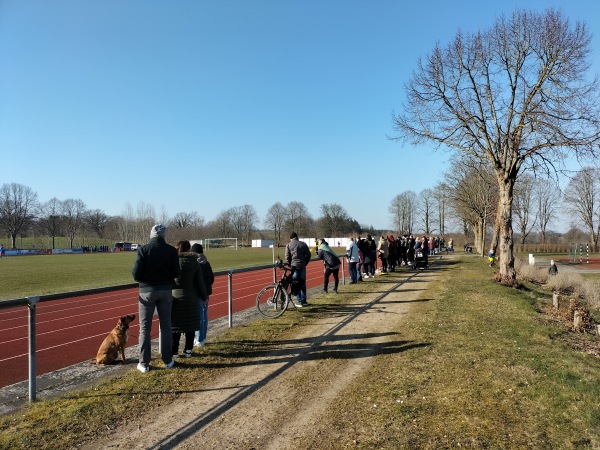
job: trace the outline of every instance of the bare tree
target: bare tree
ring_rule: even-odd
[[[61,201],[55,197],[54,197],[41,205],[39,215],[39,224],[42,230],[50,236],[52,240],[52,249],[55,249],[55,238],[61,235],[63,221],[62,210],[63,206]]]
[[[264,220],[264,226],[268,229],[273,231],[274,243],[276,247],[280,246],[282,242],[282,232],[285,221],[286,215],[286,208],[279,202],[277,202],[270,207]]]
[[[16,237],[30,226],[34,218],[34,213],[37,207],[37,194],[30,187],[15,183],[1,185],[0,191],[0,227],[10,235],[11,239],[11,248],[16,249]]]
[[[598,251],[598,240],[600,232],[600,170],[588,167],[583,169],[574,177],[569,182],[565,190],[565,201],[567,204],[570,212],[585,224],[589,235],[590,241],[594,247],[594,251]]]
[[[413,234],[414,220],[416,204],[416,194],[412,191],[406,191],[395,196],[392,200],[388,209],[388,211],[391,217],[393,226],[400,234]]]
[[[308,234],[311,230],[312,223],[312,219],[306,207],[302,202],[292,201],[286,207],[286,227],[289,232],[296,231],[299,235],[299,236]]]
[[[547,228],[549,224],[555,217],[557,205],[561,199],[561,194],[557,187],[548,181],[543,184],[541,183],[537,183],[536,190],[536,196],[538,203],[538,208],[539,226],[541,237],[541,243],[545,245],[546,241]]]
[[[442,181],[435,186],[433,195],[435,203],[437,210],[438,218],[439,232],[440,236],[444,236],[446,231],[446,215],[447,195],[446,197],[447,186]]]
[[[233,222],[233,209],[231,208],[224,211],[221,211],[210,225],[213,231],[212,232],[218,235],[213,237],[234,237],[235,233]]]
[[[518,177],[515,185],[514,192],[513,209],[520,232],[520,243],[524,244],[527,237],[537,223],[537,211],[535,211],[536,204],[535,194],[536,192],[534,188],[536,181],[532,176],[526,174]]]
[[[432,222],[432,214],[434,199],[434,191],[431,189],[425,189],[419,193],[417,203],[418,205],[417,210],[421,218],[423,226],[424,233],[428,235],[432,233],[433,229]]]
[[[70,248],[73,248],[75,236],[84,228],[86,213],[86,204],[80,199],[68,199],[62,202],[62,214],[64,221],[65,230],[69,241]]]
[[[332,237],[338,237],[350,231],[351,225],[351,218],[345,209],[340,205],[336,203],[329,204],[322,204],[320,208],[322,216],[319,220],[323,236]]]
[[[251,242],[251,234],[254,230],[258,221],[258,216],[255,209],[252,205],[247,204],[239,207],[240,233],[240,237],[242,240],[242,245],[244,242],[249,246]]]
[[[467,158],[454,158],[445,176],[447,183],[446,195],[455,212],[463,220],[465,235],[469,229],[474,230],[474,246],[482,256],[485,252],[485,245],[488,222],[495,217],[498,199],[497,188],[492,170],[478,161]],[[495,252],[495,235],[492,239],[491,251]]]
[[[89,229],[97,234],[99,238],[104,238],[105,228],[111,218],[101,210],[98,209],[88,211],[86,218],[86,223]]]
[[[204,224],[204,217],[200,216],[197,212],[194,211],[190,212],[180,212],[176,214],[170,222],[171,226],[181,229],[193,227],[202,227]]]
[[[512,219],[513,190],[518,174],[525,169],[555,173],[565,158],[574,154],[580,157],[596,157],[597,144],[600,139],[600,102],[598,98],[598,78],[588,79],[587,74],[590,67],[591,35],[585,24],[577,22],[573,27],[560,11],[549,9],[542,13],[517,9],[509,18],[501,16],[489,30],[469,34],[458,32],[451,43],[443,49],[439,43],[425,61],[421,61],[406,87],[407,100],[402,113],[392,118],[398,135],[394,139],[416,143],[431,142],[487,162],[493,168],[498,185],[499,199],[496,227],[499,231],[499,279],[510,286],[516,283],[514,264]]]

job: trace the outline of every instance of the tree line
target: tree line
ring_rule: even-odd
[[[170,218],[164,210],[157,213],[153,205],[141,202],[135,207],[128,203],[120,215],[110,216],[100,209],[89,209],[81,198],[61,200],[55,197],[45,202],[38,201],[38,194],[28,186],[16,183],[4,183],[0,189],[0,230],[10,238],[10,248],[16,248],[17,237],[30,237],[49,238],[51,248],[55,248],[57,237],[67,237],[71,249],[78,241],[96,238],[104,240],[144,243],[148,240],[150,228],[156,223],[165,223],[170,228],[169,239],[175,241],[182,239],[226,238],[235,237],[244,245],[250,245],[252,238],[273,239],[278,246],[286,243],[292,230],[306,236],[337,236],[361,233],[365,230],[347,212],[340,204],[321,204],[319,217],[315,220],[301,201],[293,201],[285,205],[277,203],[271,206],[262,222],[264,228],[259,228],[261,222],[253,205],[236,206],[221,211],[213,220],[208,221],[197,212],[179,212]],[[40,239],[38,247],[44,247]]]

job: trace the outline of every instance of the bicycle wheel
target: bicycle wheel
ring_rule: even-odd
[[[290,298],[288,293],[278,283],[264,287],[257,296],[256,301],[256,305],[259,312],[266,317],[273,318],[279,317],[287,309]]]

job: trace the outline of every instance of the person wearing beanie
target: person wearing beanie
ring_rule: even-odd
[[[166,227],[160,223],[152,227],[150,231],[150,239],[148,243],[138,248],[137,257],[132,269],[132,275],[134,280],[139,283],[139,290],[138,301],[140,326],[139,341],[139,362],[137,367],[140,372],[145,373],[150,370],[151,348],[151,332],[153,316],[156,309],[159,318],[161,358],[167,369],[173,367],[171,316],[172,304],[172,290],[175,278],[179,277],[181,273],[178,252],[174,247],[166,243],[165,239]]]
[[[549,270],[548,268],[548,273],[551,275],[555,275],[558,273],[558,269],[556,265],[554,260],[551,260],[550,263]]]

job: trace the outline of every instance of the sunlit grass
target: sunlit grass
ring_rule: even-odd
[[[0,260],[0,300],[63,292],[134,283],[131,271],[137,252],[117,252],[115,253],[96,253],[20,256],[11,256]],[[231,249],[212,249],[205,252],[214,271],[270,264],[273,259],[273,250],[266,248],[240,248],[239,250]],[[284,255],[284,249],[276,250],[275,257]]]

